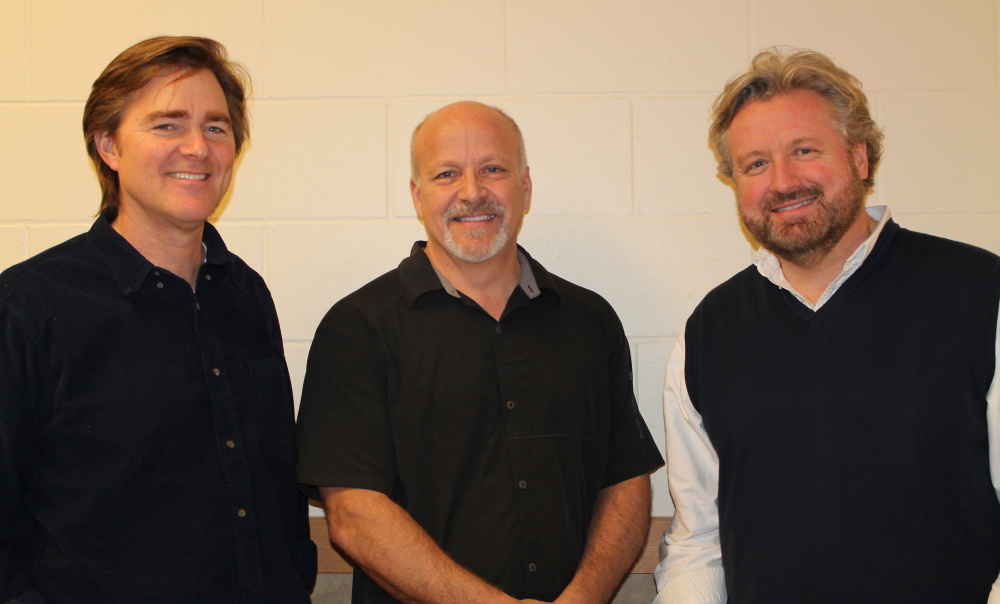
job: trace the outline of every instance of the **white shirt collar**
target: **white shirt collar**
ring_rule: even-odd
[[[810,309],[815,311],[822,307],[836,292],[839,288],[862,264],[874,248],[877,239],[890,217],[890,211],[888,206],[870,206],[865,209],[868,215],[878,223],[870,235],[851,255],[845,262],[843,270],[829,285],[815,305],[799,294],[784,276],[778,257],[761,246],[755,256],[753,262],[760,274],[780,288],[787,290]]]

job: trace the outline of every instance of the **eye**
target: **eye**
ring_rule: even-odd
[[[745,167],[743,171],[747,174],[758,173],[767,163],[764,159],[760,159],[752,162]]]
[[[452,171],[445,171],[440,173],[433,178],[438,179],[447,179],[452,178],[456,176],[456,172]]]
[[[813,148],[799,148],[801,149],[797,149],[795,153],[798,155],[804,155],[813,154],[817,152],[817,150]]]
[[[207,126],[206,129],[210,132],[218,133],[221,134],[225,134],[226,132],[225,128],[218,126]]]
[[[504,168],[503,168],[499,166],[490,166],[486,168],[485,167],[484,172],[491,173],[500,173],[505,172]]]
[[[154,130],[169,131],[174,129],[174,125],[172,124],[167,123],[163,124],[159,124],[153,127]]]

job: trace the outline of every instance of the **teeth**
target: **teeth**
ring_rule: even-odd
[[[809,199],[793,205],[773,210],[771,211],[776,212],[781,212],[799,208],[812,203],[816,200],[814,199]]]
[[[208,174],[181,173],[174,172],[176,173],[168,173],[168,176],[175,178],[181,179],[192,180],[204,180],[208,178]]]
[[[455,220],[462,222],[489,221],[496,216],[494,215],[484,215],[480,216],[474,216],[456,217]]]

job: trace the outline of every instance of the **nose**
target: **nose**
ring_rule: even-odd
[[[199,159],[205,159],[209,153],[209,147],[204,134],[200,129],[192,129],[184,135],[181,145],[180,150],[183,155]]]
[[[462,201],[466,203],[474,203],[481,200],[484,196],[485,190],[480,181],[478,174],[473,171],[467,171],[462,174],[459,194]]]
[[[794,166],[788,161],[782,158],[773,161],[771,165],[771,190],[780,193],[786,193],[801,187],[802,183]]]

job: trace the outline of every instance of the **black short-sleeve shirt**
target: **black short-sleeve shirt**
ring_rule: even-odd
[[[400,266],[337,303],[322,320],[310,351],[298,426],[300,458],[299,482],[305,485],[362,488],[384,493],[408,512],[454,560],[517,598],[554,599],[571,580],[579,562],[599,490],[652,470],[663,462],[637,407],[632,389],[629,347],[620,322],[610,305],[598,295],[548,273],[522,250],[522,285],[514,290],[498,322],[469,298],[444,285],[418,242]],[[390,602],[394,601],[360,571],[355,571],[354,602]]]

